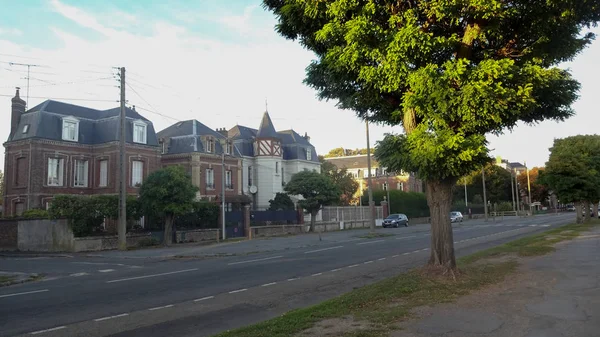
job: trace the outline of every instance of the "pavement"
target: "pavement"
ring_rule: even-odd
[[[0,259],[0,270],[10,272],[41,273],[46,275],[45,280],[0,288],[0,336],[154,336],[210,336],[222,331],[247,325],[277,316],[292,309],[308,306],[423,264],[428,259],[431,236],[427,225],[406,228],[378,229],[385,236],[371,239],[363,237],[369,230],[355,230],[248,241],[196,247],[191,246],[93,254],[74,254],[63,256],[13,256]],[[455,249],[459,257],[528,235],[572,222],[573,214],[554,214],[523,218],[507,218],[494,221],[472,220],[454,226]]]
[[[572,241],[559,244],[556,252],[538,258],[522,259],[519,273],[514,274],[504,282],[461,298],[455,303],[436,306],[432,308],[423,308],[417,314],[423,318],[402,325],[402,330],[390,334],[391,337],[468,337],[472,336],[485,337],[595,337],[600,335],[600,245],[600,229],[596,229]]]

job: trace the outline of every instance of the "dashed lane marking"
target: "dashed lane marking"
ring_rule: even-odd
[[[371,244],[383,242],[386,240],[377,240],[375,241],[371,241],[358,243],[357,245],[362,245]]]
[[[272,283],[268,283],[261,285],[261,287],[265,287],[270,286],[277,284],[277,282],[270,282]]]
[[[309,254],[319,252],[330,250],[341,248],[344,246],[334,246],[336,247],[331,247],[319,249],[305,252],[304,254]]]
[[[116,271],[113,269],[101,269],[103,270],[98,270],[98,272],[102,273],[106,273]]]
[[[228,293],[231,294],[238,293],[247,291],[249,289],[245,288],[244,289],[240,289],[231,291]]]
[[[52,328],[49,329],[41,330],[29,333],[32,335],[36,335],[44,333],[51,332],[59,330],[64,329],[67,327],[65,326],[60,326]]]
[[[192,268],[194,269],[189,269],[171,272],[155,274],[141,276],[128,278],[106,281],[106,283],[111,283],[127,281],[140,279],[157,277],[181,273],[184,273],[198,270],[198,268]]]
[[[194,302],[198,302],[207,300],[212,299],[215,297],[213,296],[206,296],[208,297],[204,297],[197,299],[195,299]]]
[[[41,289],[43,290],[38,290],[25,292],[15,293],[10,294],[0,295],[0,298],[18,296],[30,294],[40,293],[50,291],[47,289]]]
[[[249,260],[236,262],[228,263],[228,265],[233,265],[249,263],[256,262],[264,261],[281,258],[284,256],[273,256],[275,257],[271,257],[258,259]]]
[[[96,319],[93,320],[97,322],[108,320],[122,317],[129,316],[129,314],[128,313],[124,313],[122,314],[116,315],[104,317]]]
[[[148,309],[149,311],[162,310],[160,309],[170,308],[174,306],[175,305],[171,304],[169,305],[168,305],[157,307],[152,308]]]

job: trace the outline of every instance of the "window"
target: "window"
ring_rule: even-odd
[[[285,186],[284,173],[284,167],[282,167],[281,170],[281,182],[282,186]]]
[[[275,173],[278,174],[279,172],[279,162],[276,162],[275,165]]]
[[[47,185],[50,186],[63,186],[63,181],[64,159],[60,158],[48,158],[48,162]]]
[[[131,181],[131,185],[135,187],[141,185],[143,178],[143,171],[144,163],[141,161],[133,160],[132,163]]]
[[[146,144],[147,126],[145,122],[140,121],[137,121],[133,122],[133,142],[136,143]]]
[[[25,209],[25,204],[22,202],[18,202],[16,203],[15,204],[15,213],[17,216],[21,216],[23,213]]]
[[[75,160],[74,167],[74,186],[77,187],[87,187],[88,185],[88,161],[84,160]]]
[[[248,169],[248,186],[252,186],[253,182],[253,175],[252,166],[249,166]]]
[[[208,168],[207,170],[206,168],[206,185],[208,189],[213,189],[215,188],[214,179],[214,171],[212,168]]]
[[[71,117],[67,117],[63,119],[62,124],[62,138],[63,140],[72,141],[78,141],[78,131],[79,121],[76,119]]]
[[[306,156],[308,161],[311,161],[312,159],[312,151],[310,148],[306,150]]]
[[[226,188],[229,189],[233,189],[232,178],[232,172],[231,170],[227,170],[226,173],[226,182],[225,180]]]
[[[233,154],[233,144],[231,142],[227,142],[226,147],[226,154],[231,155]]]
[[[384,191],[387,191],[388,190],[388,186],[387,182],[384,182],[382,185]]]
[[[25,180],[27,175],[26,172],[27,168],[26,166],[26,162],[24,157],[20,157],[22,158],[17,158],[16,162],[15,173],[15,186],[25,186],[26,184]]]
[[[31,125],[28,124],[24,125],[22,132],[24,134],[28,132],[29,128],[29,126]]]
[[[108,161],[106,160],[101,160],[99,163],[99,187],[106,187],[108,184]]]
[[[208,138],[206,142],[206,152],[210,153],[214,152],[214,140],[212,138]]]

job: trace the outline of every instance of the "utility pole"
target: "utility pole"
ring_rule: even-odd
[[[126,140],[126,109],[125,105],[126,101],[125,94],[125,68],[121,66],[120,71],[120,126],[119,149],[119,158],[120,156],[119,165],[119,180],[120,184],[119,203],[118,226],[118,242],[120,250],[127,250],[126,237],[126,207],[127,183],[126,154],[125,150]]]
[[[486,188],[485,175],[485,171],[483,167],[482,170],[482,174],[483,192],[484,209],[485,219],[486,223],[488,220],[488,211],[487,206],[488,208],[487,201]]]
[[[465,206],[468,207],[468,198],[467,189],[466,178],[464,178],[464,184],[465,200]]]
[[[386,183],[387,199],[388,215],[392,214],[391,213],[391,209],[390,194],[389,176],[389,171],[388,173],[386,169]]]
[[[367,151],[368,176],[368,187],[369,207],[369,211],[370,229],[372,233],[375,229],[375,205],[373,200],[372,187],[371,161],[370,145],[369,132],[369,125],[368,118],[365,119],[366,125]]]
[[[532,217],[533,213],[532,203],[531,190],[530,179],[529,170],[527,166],[526,162],[525,162],[527,178],[528,190],[529,206],[530,210],[530,214]]]
[[[25,64],[19,63],[9,62],[9,65],[14,66],[12,65],[19,66],[26,66],[27,68],[27,84],[26,103],[26,111],[28,108],[29,89],[30,87],[29,83],[30,81],[30,68],[33,67],[40,67],[40,65],[30,64]]]
[[[513,177],[513,173],[512,169],[510,173],[511,175],[511,179],[510,177],[511,185],[511,193],[512,201],[513,211],[517,210],[516,209],[515,206],[515,197],[514,184]]]
[[[222,157],[221,155],[222,163],[222,175],[221,173],[222,179],[222,186],[221,197],[222,219],[222,240],[225,241],[226,237],[226,224],[225,203],[225,180],[226,176],[225,167],[225,148],[227,145],[226,141],[225,143],[225,147],[222,146]]]
[[[520,208],[519,195],[519,187],[518,178],[518,174],[515,168],[515,187],[516,205],[517,211],[520,211],[521,206]]]

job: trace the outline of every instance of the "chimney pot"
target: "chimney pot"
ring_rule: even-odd
[[[26,102],[20,98],[19,92],[20,88],[16,86],[16,91],[15,96],[11,100],[12,105],[11,108],[11,139],[13,135],[14,135],[19,123],[21,115],[25,112]]]

